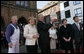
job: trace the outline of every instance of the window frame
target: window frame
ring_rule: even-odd
[[[25,5],[25,1],[23,1],[22,0],[20,5],[23,6]],[[21,3],[23,2],[23,4]]]
[[[25,7],[26,7],[30,6],[28,5],[28,1],[24,1],[25,5],[24,3]],[[27,3],[26,4],[26,2],[27,2]]]
[[[64,2],[64,8],[68,7],[69,6],[69,1]],[[68,4],[66,5],[67,2],[68,2]],[[66,6],[65,6],[66,5]],[[68,6],[67,5],[68,5]]]
[[[74,14],[77,16],[81,17],[82,16],[82,12],[81,6],[80,8],[78,8],[74,9]],[[78,13],[78,11],[76,10],[80,9],[81,9],[81,13]],[[81,14],[80,16],[79,14],[80,14]],[[76,14],[75,12],[76,11]]]
[[[81,2],[79,0],[79,3],[75,3],[78,1],[73,1],[73,4],[76,5],[80,4]]]
[[[71,16],[70,10],[68,10],[66,11],[65,10],[65,18],[70,18]],[[67,12],[69,11],[69,15],[70,16],[66,16],[68,15],[66,12]]]
[[[21,1],[17,1],[16,0],[16,5],[21,5]],[[18,2],[20,2],[20,4],[17,3]]]

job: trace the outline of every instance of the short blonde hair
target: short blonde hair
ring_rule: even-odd
[[[34,17],[30,17],[29,16],[28,21],[32,19],[34,19]]]
[[[12,16],[11,20],[15,19],[16,17],[18,20],[17,16]]]
[[[34,19],[34,20],[36,19],[32,16],[33,17],[29,17],[27,21],[29,22],[30,20]]]

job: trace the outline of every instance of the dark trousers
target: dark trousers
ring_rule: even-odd
[[[50,48],[45,49],[47,48],[41,48],[41,53],[51,53]]]
[[[40,45],[41,53],[51,53],[50,48],[50,44],[42,44]]]
[[[51,53],[50,48],[50,40],[44,40],[46,41],[39,39],[38,41],[40,49],[41,49],[41,53]]]
[[[75,44],[76,50],[77,51],[75,52],[80,53],[80,44],[75,43],[77,44]]]
[[[75,45],[77,54],[78,53],[80,53],[80,45],[82,49],[82,53],[83,51],[83,40],[81,40],[80,43],[76,43]]]
[[[31,46],[27,45],[26,48],[27,46],[27,52],[30,53],[37,53],[38,49],[38,45],[37,44],[35,45],[29,45]]]

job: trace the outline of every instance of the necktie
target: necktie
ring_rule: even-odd
[[[78,22],[77,25],[77,26],[80,31],[80,26]]]

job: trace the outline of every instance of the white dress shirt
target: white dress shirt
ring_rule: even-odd
[[[75,21],[75,23],[79,30],[80,30],[80,26],[78,22],[77,24]]]
[[[33,38],[34,35],[38,35],[38,33],[35,25],[33,26],[29,25],[31,24],[26,24],[28,25],[25,25],[24,30],[24,37],[27,37],[25,43],[25,45],[35,45],[37,39]]]
[[[55,39],[57,39],[56,29],[51,29],[50,27],[49,32],[49,36]]]

